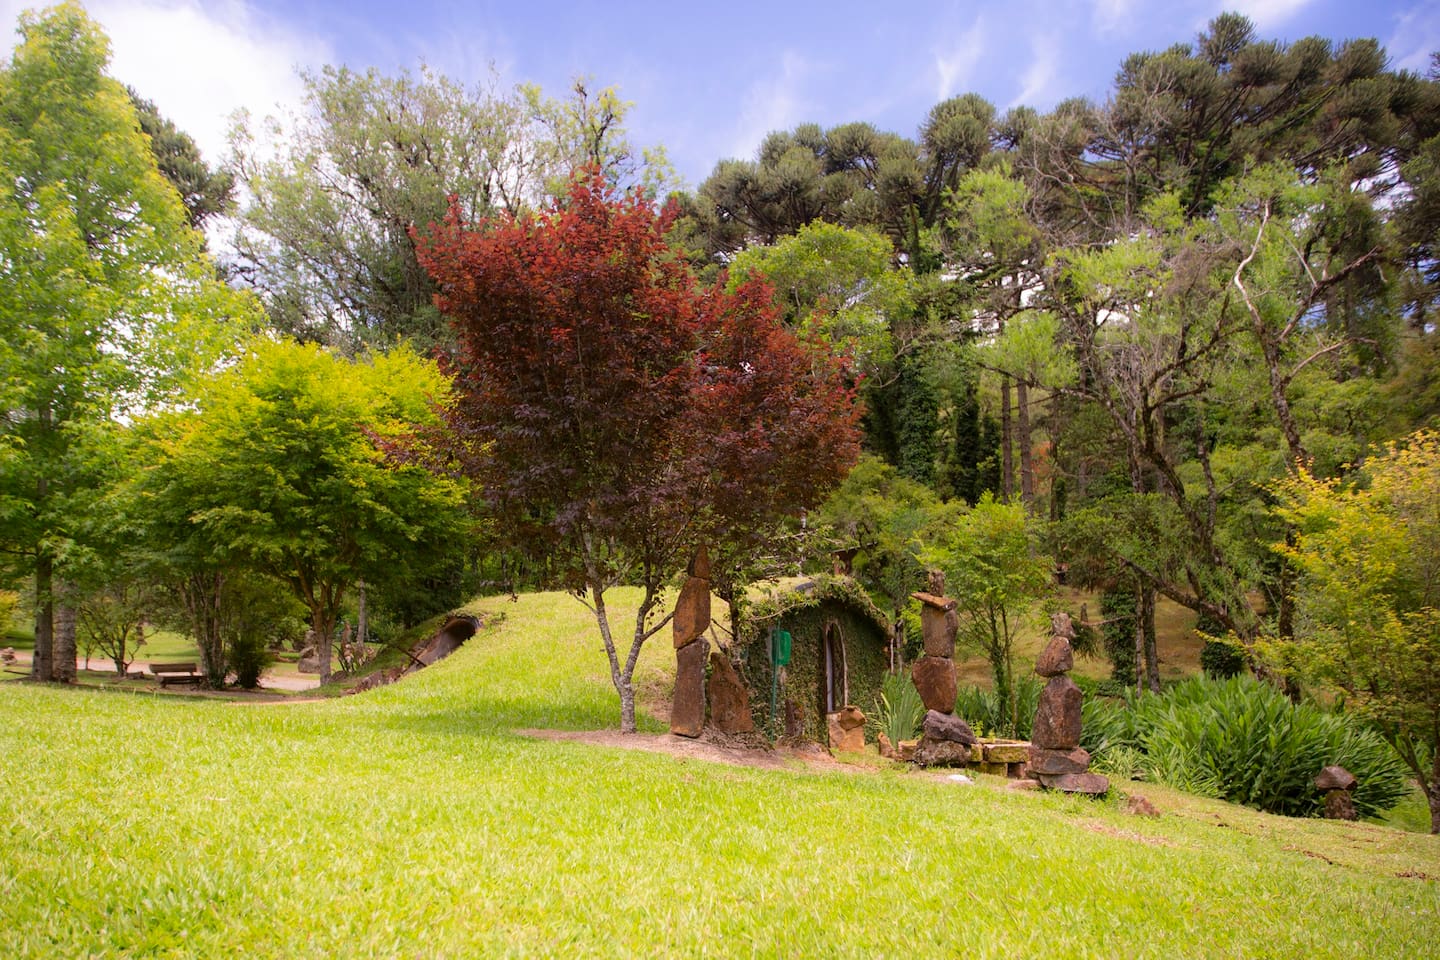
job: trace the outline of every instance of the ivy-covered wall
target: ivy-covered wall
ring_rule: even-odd
[[[822,642],[825,625],[832,622],[838,626],[845,648],[849,701],[868,714],[873,711],[888,664],[886,648],[890,625],[858,586],[846,578],[818,578],[808,591],[796,591],[749,604],[740,627],[740,670],[750,692],[755,721],[773,740],[784,734],[785,703],[788,698],[803,708],[803,737],[822,743],[828,740],[823,713]],[[791,662],[783,670],[783,681],[779,686],[774,717],[770,713],[772,674],[766,642],[771,628],[786,630],[792,635]]]

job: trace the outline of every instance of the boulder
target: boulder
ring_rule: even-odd
[[[927,656],[953,659],[955,647],[955,633],[951,628],[951,616],[947,611],[927,605],[921,608],[921,620],[924,651]]]
[[[919,739],[914,740],[903,740],[898,743],[896,751],[899,759],[906,762],[910,762],[914,760],[914,756],[919,744]]]
[[[1353,821],[1359,819],[1349,790],[1336,788],[1326,793],[1323,817],[1327,819]]]
[[[1314,784],[1318,790],[1326,792],[1334,790],[1350,791],[1354,789],[1358,782],[1355,776],[1342,766],[1326,766],[1314,779]]]
[[[1087,794],[1097,796],[1105,794],[1108,790],[1110,780],[1102,774],[1087,773],[1074,773],[1051,776],[1037,774],[1036,778],[1046,788],[1062,792]]]
[[[699,736],[703,729],[705,713],[705,700],[704,696],[705,666],[708,644],[704,639],[693,641],[676,651],[676,678],[670,718],[670,732],[676,735],[694,738]]]
[[[984,756],[987,761],[1008,763],[1025,762],[1028,758],[1029,744],[1021,742],[984,743]]]
[[[952,741],[934,740],[922,736],[914,750],[912,761],[920,767],[941,766],[964,766],[970,761],[970,746]]]
[[[843,711],[826,715],[827,725],[831,749],[840,752],[863,752],[865,744],[863,726],[846,728],[842,719],[844,715]]]
[[[709,703],[711,724],[719,731],[728,734],[749,733],[755,730],[748,691],[731,664],[729,658],[717,650],[710,655],[711,671],[706,687],[706,697]]]
[[[1055,635],[1036,660],[1034,672],[1040,676],[1047,678],[1067,674],[1074,666],[1073,651],[1069,640],[1062,636]]]
[[[1029,750],[1028,768],[1033,774],[1054,775],[1085,773],[1088,769],[1091,757],[1087,751],[1079,747],[1068,751],[1031,746]]]
[[[926,708],[945,714],[953,714],[957,692],[954,660],[926,655],[916,660],[912,666],[912,679]]]
[[[1081,708],[1083,695],[1073,681],[1064,675],[1051,678],[1041,694],[1032,731],[1031,739],[1032,745],[1053,750],[1070,750],[1078,747],[1081,730]]]
[[[943,713],[932,709],[928,711],[924,719],[922,730],[926,739],[941,741],[947,741],[970,745],[976,744],[978,739],[970,727],[964,720],[949,714]]]
[[[1064,612],[1059,612],[1051,616],[1052,635],[1063,637],[1068,640],[1075,640],[1075,633],[1070,616]]]
[[[678,650],[695,640],[710,626],[710,594],[708,581],[697,577],[689,577],[682,588],[676,606],[672,622],[673,636],[673,646]]]
[[[847,705],[837,714],[841,728],[847,730],[863,727],[866,721],[866,716],[857,706]]]
[[[1159,816],[1159,812],[1146,797],[1139,795],[1130,795],[1127,800],[1125,809],[1128,814],[1155,818]]]
[[[894,759],[897,757],[897,753],[887,734],[883,732],[877,733],[877,745],[880,756],[885,758]]]

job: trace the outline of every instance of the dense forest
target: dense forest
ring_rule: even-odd
[[[631,143],[619,94],[583,82],[557,100],[532,87],[467,86],[432,71],[387,75],[338,67],[307,75],[304,112],[282,124],[241,126],[224,167],[208,166],[185,133],[105,76],[106,40],[74,4],[22,20],[23,43],[0,79],[3,94],[0,325],[4,334],[0,506],[8,571],[35,582],[37,675],[63,675],[70,658],[55,622],[74,610],[122,648],[143,607],[167,602],[209,651],[211,676],[225,677],[225,650],[266,616],[330,635],[355,582],[370,583],[375,617],[410,623],[482,587],[573,586],[573,570],[515,542],[494,503],[405,444],[445,420],[432,401],[449,390],[434,369],[463,370],[469,349],[443,311],[432,252],[446,224],[513,224],[574,201],[576,170],[652,208],[676,267],[702,288],[743,300],[764,280],[787,333],[838,358],[860,411],[862,459],[827,503],[749,533],[732,565],[752,577],[843,556],[885,609],[897,609],[927,567],[956,566],[967,545],[920,533],[1001,507],[1018,511],[1023,547],[1125,613],[1134,631],[1108,641],[1119,678],[1157,690],[1156,597],[1193,609],[1205,630],[1284,687],[1306,672],[1274,651],[1322,624],[1327,608],[1297,586],[1315,581],[1309,509],[1368,464],[1402,463],[1394,444],[1438,422],[1440,406],[1440,54],[1426,76],[1391,69],[1374,39],[1267,41],[1239,14],[1219,15],[1195,38],[1123,60],[1105,102],[1068,98],[1046,113],[1022,106],[1003,112],[973,93],[936,103],[912,135],[854,122],[771,132],[752,159],[723,159],[694,191],[677,190],[663,154]],[[1434,609],[1428,559],[1416,554],[1410,608]],[[350,472],[329,487],[314,479],[337,463]],[[417,544],[455,541],[469,548],[427,552]],[[261,452],[256,436],[286,438]]]

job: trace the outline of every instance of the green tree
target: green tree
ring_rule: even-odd
[[[329,681],[331,642],[346,592],[360,579],[375,588],[396,587],[424,574],[463,528],[463,483],[431,472],[420,463],[387,455],[386,444],[402,443],[418,429],[437,420],[437,406],[448,397],[448,384],[434,365],[403,349],[353,363],[314,346],[259,341],[237,365],[217,375],[195,399],[195,409],[172,414],[154,429],[154,466],[142,480],[142,514],[149,517],[157,547],[174,547],[179,574],[223,579],[237,566],[268,575],[287,585],[308,611],[320,661],[321,682]],[[219,593],[205,584],[199,595],[212,605]]]
[[[197,369],[234,340],[232,330],[258,321],[252,302],[218,283],[176,193],[160,174],[124,88],[105,75],[109,42],[74,2],[20,20],[21,41],[0,80],[0,331],[0,535],[9,560],[33,575],[36,588],[36,678],[50,680],[58,667],[53,647],[54,583],[73,538],[74,523],[96,494],[95,447],[114,441],[113,417],[162,403]]]
[[[1350,481],[1320,480],[1306,472],[1277,486],[1280,515],[1296,529],[1294,538],[1275,547],[1300,568],[1298,622],[1295,639],[1265,644],[1261,650],[1280,668],[1343,692],[1346,705],[1370,717],[1413,772],[1428,797],[1432,833],[1440,833],[1440,433],[1424,429],[1368,461]]]
[[[926,534],[920,556],[923,562],[946,573],[946,591],[956,599],[960,625],[959,640],[971,649],[981,651],[990,662],[997,696],[1013,730],[1018,722],[1015,689],[1014,640],[1024,620],[1053,589],[1053,560],[1040,549],[1041,529],[1039,522],[1028,516],[1022,504],[1002,504],[987,494],[971,509],[933,525]]]
[[[210,167],[205,162],[194,140],[167,118],[161,115],[153,102],[140,96],[133,88],[127,88],[143,133],[148,137],[160,172],[179,194],[191,226],[201,230],[210,218],[230,212],[234,202],[235,177],[232,171]]]
[[[536,208],[578,168],[597,159],[613,179],[643,178],[653,172],[625,140],[623,120],[628,105],[609,88],[592,95],[582,81],[568,100],[549,100],[534,86],[502,90],[495,81],[469,87],[428,69],[395,75],[328,67],[304,76],[306,95],[301,113],[284,121],[272,119],[259,131],[243,120],[232,135],[240,179],[250,195],[236,239],[237,275],[258,290],[276,326],[302,340],[324,343],[352,354],[408,339],[420,351],[447,340],[450,334],[434,305],[435,286],[416,258],[416,245],[448,211],[451,196],[464,216],[472,220]],[[662,167],[664,156],[644,155]]]

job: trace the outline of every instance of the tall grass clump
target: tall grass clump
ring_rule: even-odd
[[[926,711],[922,699],[910,678],[903,673],[887,673],[882,680],[882,688],[876,706],[879,732],[884,733],[893,745],[914,738],[919,730]]]
[[[1157,695],[1138,696],[1129,691],[1121,701],[1085,703],[1082,744],[1101,760],[1107,752],[1141,751],[1145,772],[1152,778],[1184,790],[1290,816],[1317,816],[1323,807],[1323,799],[1312,780],[1325,765],[1342,765],[1359,780],[1352,800],[1361,817],[1379,816],[1408,792],[1405,767],[1391,748],[1373,731],[1351,716],[1329,713],[1310,703],[1293,704],[1278,689],[1245,676],[1225,680],[1189,679]]]
[[[1029,739],[1043,686],[1042,682],[1033,677],[1022,677],[1014,683],[1015,713],[1012,719],[996,692],[975,686],[962,688],[958,691],[955,712],[984,735]]]

